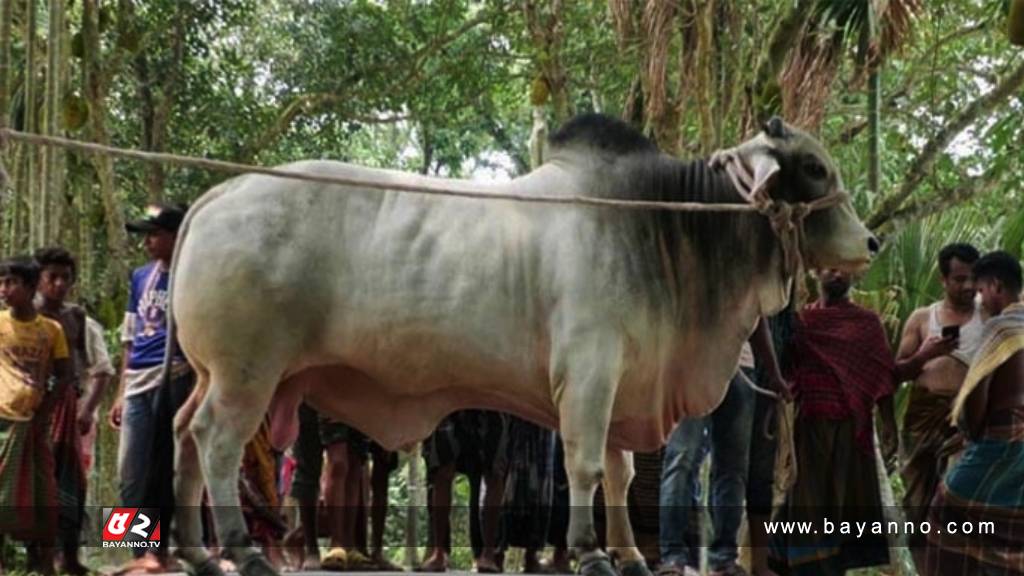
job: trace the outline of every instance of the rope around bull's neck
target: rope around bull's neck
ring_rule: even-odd
[[[0,128],[0,149],[8,139],[29,144],[55,147],[132,159],[152,163],[163,163],[233,174],[257,173],[274,177],[320,183],[363,187],[379,190],[389,190],[430,195],[534,203],[612,207],[630,210],[663,210],[677,212],[757,212],[767,217],[781,245],[786,277],[799,272],[803,268],[802,248],[804,240],[803,221],[811,212],[840,204],[848,198],[846,192],[838,191],[806,203],[795,203],[766,199],[753,200],[743,204],[711,204],[695,202],[673,202],[621,200],[580,196],[553,197],[536,195],[502,193],[464,185],[458,189],[430,183],[411,184],[375,181],[353,177],[332,176],[166,153],[135,150],[53,136],[26,133],[8,128]],[[0,161],[0,188],[9,189],[10,180],[2,161]]]

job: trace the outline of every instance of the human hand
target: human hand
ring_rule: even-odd
[[[113,404],[108,414],[108,422],[111,427],[117,430],[121,428],[123,406],[122,402],[119,398]]]
[[[940,336],[932,336],[924,341],[918,353],[927,361],[942,356],[947,355],[955,351],[958,345],[958,338],[952,337],[945,338]]]
[[[791,402],[793,400],[793,396],[791,384],[784,379],[781,375],[776,374],[768,377],[767,381],[765,382],[767,389],[778,394],[779,398],[787,402]]]
[[[80,435],[85,435],[89,433],[95,421],[95,416],[93,411],[89,410],[79,410],[77,418],[77,426]]]

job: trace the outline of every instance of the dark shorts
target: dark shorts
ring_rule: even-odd
[[[429,482],[438,468],[454,463],[457,472],[469,475],[480,476],[494,474],[504,474],[508,466],[509,421],[506,415],[498,412],[478,410],[464,410],[452,414],[445,418],[431,436],[424,441],[423,452],[426,465]]]
[[[318,415],[319,436],[321,445],[325,448],[340,443],[348,443],[351,451],[364,461],[368,458],[370,448],[370,441],[368,437],[356,429],[344,423],[326,418]]]
[[[291,451],[296,462],[290,495],[301,501],[315,501],[319,496],[319,485],[324,459],[323,453],[326,447],[343,442],[348,443],[352,451],[365,462],[368,456],[373,456],[374,466],[386,466],[389,472],[396,470],[398,463],[397,453],[386,451],[358,430],[341,422],[333,421],[321,416],[306,404],[301,404],[299,410],[299,435]]]

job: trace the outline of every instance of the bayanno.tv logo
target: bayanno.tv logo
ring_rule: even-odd
[[[116,508],[103,508],[102,547],[107,548],[156,548],[160,546],[160,533],[159,510],[150,508],[137,508],[120,507]]]

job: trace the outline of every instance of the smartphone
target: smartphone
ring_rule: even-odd
[[[942,328],[941,334],[944,339],[955,339],[959,338],[960,329],[960,325],[949,325]]]

